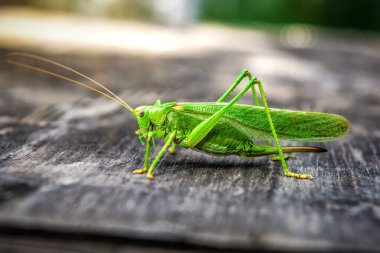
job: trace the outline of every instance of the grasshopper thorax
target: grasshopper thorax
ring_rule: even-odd
[[[145,134],[150,131],[150,129],[154,126],[158,128],[165,124],[166,117],[168,108],[173,106],[177,103],[174,102],[162,104],[160,100],[157,100],[155,104],[153,105],[141,106],[135,109],[137,111],[137,115],[136,115],[139,127],[140,127],[140,131]]]

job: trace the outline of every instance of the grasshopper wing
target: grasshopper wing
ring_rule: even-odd
[[[308,141],[315,142],[336,140],[348,133],[348,121],[344,117],[334,114],[278,109],[270,109],[270,113],[278,136],[282,139],[297,141]],[[259,106],[235,104],[223,115],[222,119],[215,128],[222,134],[226,131],[227,136],[231,131],[244,136],[252,140],[268,140],[272,139],[272,135],[264,108]],[[195,127],[200,122],[220,110],[226,103],[177,103],[172,109],[180,114],[180,119],[176,123],[179,127],[191,129]]]

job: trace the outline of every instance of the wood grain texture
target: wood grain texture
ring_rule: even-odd
[[[379,129],[380,97],[379,75],[380,58],[379,45],[371,41],[352,40],[343,47],[336,46],[340,38],[325,38],[309,49],[291,49],[274,40],[245,54],[238,50],[212,51],[190,57],[165,57],[61,54],[49,56],[106,83],[133,106],[153,103],[158,97],[164,101],[214,101],[227,89],[241,69],[248,68],[264,82],[270,107],[329,112],[343,115],[351,121],[351,133],[341,141],[319,144],[330,151],[324,154],[300,154],[287,163],[295,172],[310,173],[315,176],[315,181],[299,180],[283,177],[279,164],[264,158],[215,157],[178,148],[175,157],[167,153],[159,164],[153,182],[130,172],[143,166],[144,150],[134,132],[138,128],[134,118],[123,108],[86,90],[71,86],[64,81],[0,63],[0,249],[13,249],[21,252],[24,246],[40,252],[79,250],[97,252],[111,252],[115,247],[121,252],[129,250],[141,251],[168,250],[208,251],[213,249],[270,250],[282,251],[349,250],[377,251],[380,247],[379,237],[380,231],[380,133]],[[246,95],[241,102],[250,104],[251,98]],[[117,237],[118,242],[106,240]],[[291,145],[303,143],[283,142]],[[8,50],[1,50],[2,57]],[[52,244],[46,249],[47,240]]]

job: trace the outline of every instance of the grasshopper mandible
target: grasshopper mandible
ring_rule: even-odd
[[[251,75],[248,70],[243,70],[232,85],[216,102],[206,103],[198,103],[176,102],[162,103],[158,100],[152,105],[146,105],[133,108],[116,95],[105,86],[83,74],[64,65],[46,58],[26,53],[12,53],[8,56],[27,57],[54,65],[72,72],[86,79],[103,90],[100,90],[84,83],[53,72],[14,60],[9,59],[8,63],[27,68],[61,78],[90,89],[114,101],[127,109],[136,117],[139,127],[136,132],[142,144],[146,146],[144,167],[133,171],[136,174],[147,173],[147,179],[153,179],[154,170],[165,151],[169,149],[169,153],[174,153],[176,145],[214,155],[236,155],[244,157],[254,157],[270,155],[273,159],[281,162],[283,172],[286,176],[303,179],[314,179],[310,174],[300,174],[292,172],[288,169],[284,153],[301,152],[326,152],[324,148],[309,146],[288,146],[282,147],[278,139],[283,139],[295,141],[316,141],[321,142],[335,140],[347,134],[349,130],[348,125],[348,120],[341,116],[334,114],[277,109],[269,108],[267,102],[262,83],[259,79]],[[155,138],[164,138],[165,142],[158,154],[149,165],[150,151]],[[252,91],[254,105],[236,104],[239,100],[248,90]],[[243,89],[228,102],[224,102],[244,79],[248,80]],[[265,141],[267,145],[257,145],[253,141]],[[258,88],[261,99],[262,107],[259,101],[256,87]],[[276,146],[270,145],[273,140]]]

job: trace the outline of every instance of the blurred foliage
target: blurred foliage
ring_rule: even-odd
[[[1,0],[0,5],[9,6],[26,6],[51,11],[55,11],[71,13],[75,13],[81,15],[102,17],[123,18],[138,20],[147,20],[151,19],[153,15],[153,11],[150,5],[150,0],[56,0],[52,1],[44,0]]]
[[[82,15],[143,20],[157,22],[157,11],[161,9],[161,14],[168,19],[172,16],[185,16],[190,13],[194,18],[184,18],[184,22],[192,23],[193,19],[197,17],[202,21],[208,21],[221,22],[248,26],[257,24],[258,22],[281,25],[300,23],[335,28],[348,28],[380,32],[380,0],[228,0],[224,1],[218,0],[117,0],[56,0],[52,1],[44,0],[0,0],[0,6],[4,5],[30,6],[41,9],[76,13]],[[165,12],[162,11],[166,8]]]
[[[302,23],[335,28],[350,28],[362,30],[380,31],[380,0],[238,0],[230,1],[208,0],[203,0],[200,15],[201,20],[222,22],[246,25],[252,24],[256,22],[261,22],[279,24]]]

